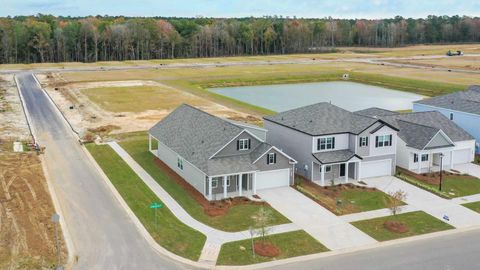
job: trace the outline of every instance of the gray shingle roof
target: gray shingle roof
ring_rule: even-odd
[[[423,149],[433,136],[441,129],[453,142],[455,142],[475,139],[452,121],[451,121],[439,112],[435,111],[431,111],[429,112],[420,112],[400,114],[380,117],[381,119],[395,126],[399,129],[398,136],[410,146],[419,149]]]
[[[325,164],[335,163],[340,162],[344,162],[349,160],[355,156],[361,159],[359,156],[355,155],[352,151],[348,150],[335,150],[337,151],[332,151],[320,152],[312,154],[320,163]]]
[[[244,130],[244,129],[228,121],[209,114],[187,104],[183,104],[176,109],[166,117],[151,128],[148,132],[165,145],[208,175],[215,175],[239,172],[253,171],[258,169],[252,163],[265,152],[272,147],[270,144],[263,142],[250,152],[244,154],[231,156],[210,158],[219,150]]]
[[[381,116],[387,116],[396,115],[400,113],[396,112],[380,108],[374,107],[370,108],[368,108],[363,110],[357,111],[354,113],[359,114],[365,116],[377,118]]]
[[[425,99],[414,102],[415,103],[427,105],[459,111],[480,115],[480,86],[478,85],[471,86],[465,91],[456,92],[451,94]]]
[[[329,103],[323,102],[287,111],[276,114],[278,115],[263,117],[267,120],[308,134],[314,136],[329,134],[348,133],[358,134],[379,120],[377,119],[357,114],[352,113]]]

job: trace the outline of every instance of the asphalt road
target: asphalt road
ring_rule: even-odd
[[[173,261],[159,254],[151,248],[145,239],[138,231],[126,212],[120,206],[103,180],[89,160],[69,128],[56,112],[54,108],[36,82],[31,74],[17,74],[22,94],[32,122],[34,131],[40,144],[46,147],[45,159],[49,174],[64,214],[64,218],[71,236],[75,251],[74,255],[78,260],[73,269],[184,269],[188,268]]]
[[[74,246],[78,262],[74,265],[74,269],[186,269],[190,268],[167,258],[155,252],[137,230],[125,212],[119,205],[77,142],[70,129],[57,113],[30,73],[16,75],[33,125],[34,131],[40,144],[46,146],[45,158],[50,176],[59,199]],[[271,269],[301,269],[356,270],[360,269],[417,270],[480,270],[480,230],[462,232],[445,236],[376,248],[357,252],[276,266]]]

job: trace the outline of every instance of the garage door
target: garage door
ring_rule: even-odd
[[[288,186],[289,184],[289,179],[290,169],[284,169],[280,170],[274,170],[270,171],[258,172],[256,175],[256,189],[258,190],[277,187]]]
[[[377,177],[380,176],[391,175],[392,170],[391,159],[387,159],[385,160],[372,161],[366,162],[362,162],[361,165],[361,178]]]
[[[472,149],[463,149],[461,150],[455,150],[453,154],[454,164],[463,164],[471,162],[473,157],[471,150]]]

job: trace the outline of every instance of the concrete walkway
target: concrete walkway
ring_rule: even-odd
[[[455,164],[454,169],[460,171],[461,173],[465,173],[471,175],[475,177],[480,178],[480,166],[472,163],[468,163],[466,164],[462,164],[456,165]]]
[[[377,177],[362,180],[367,183],[369,187],[374,187],[386,193],[402,190],[406,192],[406,198],[405,202],[413,207],[423,211],[457,228],[465,228],[480,225],[480,215],[473,211],[457,204],[449,200],[441,198],[429,192],[414,186],[393,176]],[[445,220],[446,216],[450,220]]]
[[[357,221],[370,219],[383,217],[392,215],[392,214],[391,210],[387,208],[386,208],[375,210],[344,215],[340,216],[340,218],[346,222],[350,222],[349,223]],[[412,212],[420,210],[410,205],[405,205],[400,207],[400,209],[399,213],[405,213]]]
[[[458,204],[463,204],[467,203],[476,202],[480,201],[480,194],[476,194],[467,196],[461,197],[459,197],[451,199],[452,202]]]
[[[239,232],[227,232],[216,229],[200,222],[189,215],[168,192],[167,192],[141,167],[117,142],[109,142],[108,144],[132,169],[169,209],[177,218],[188,226],[199,231],[205,235],[207,239],[198,262],[203,262],[211,265],[215,265],[221,247],[223,243],[241,240],[250,238],[250,234],[248,230]],[[295,223],[289,223],[270,227],[270,234],[275,234],[299,230],[301,229]]]
[[[312,236],[331,250],[337,250],[368,245],[378,242],[355,227],[332,213],[317,203],[308,198],[299,192],[290,187],[281,187],[272,189],[258,190],[257,193],[273,207]]]

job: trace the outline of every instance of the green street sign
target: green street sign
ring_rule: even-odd
[[[162,208],[163,206],[163,205],[156,202],[155,202],[151,204],[150,207],[151,209],[155,209]]]

